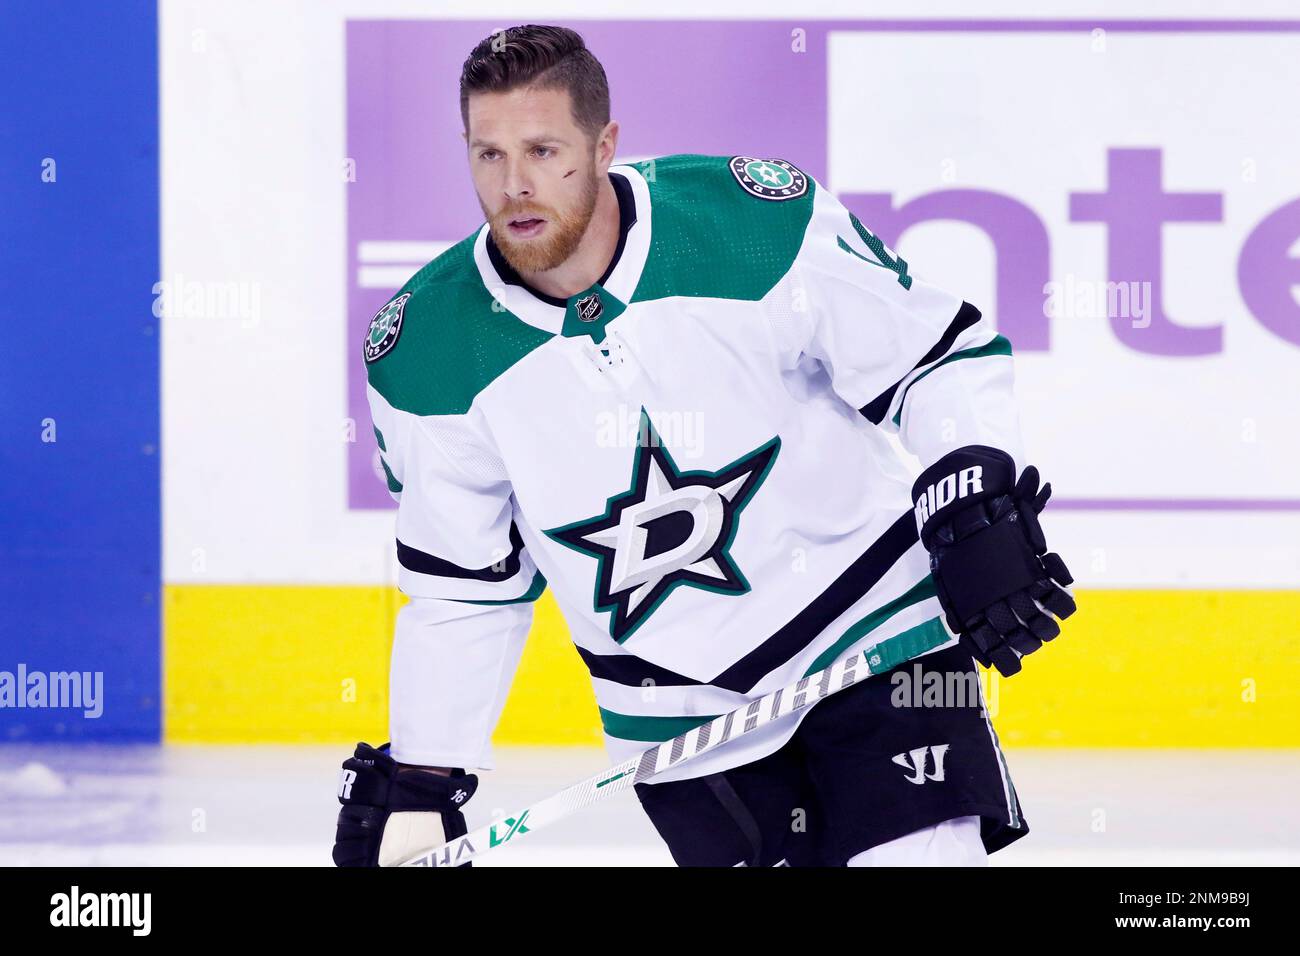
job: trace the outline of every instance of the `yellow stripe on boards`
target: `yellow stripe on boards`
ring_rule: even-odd
[[[1078,612],[1063,623],[1063,635],[1025,659],[1023,672],[1009,679],[991,677],[989,703],[1000,738],[1006,746],[1087,747],[1218,747],[1243,748],[1300,746],[1300,591],[1132,591],[1077,592]]]
[[[164,739],[170,742],[238,743],[381,742],[387,739],[388,661],[396,603],[392,589],[375,587],[247,586],[167,585],[165,591],[164,638]]]
[[[549,588],[536,603],[533,624],[508,700],[493,738],[495,744],[602,745],[603,736],[599,714],[589,674],[570,638],[567,625]]]
[[[1080,609],[1058,640],[1026,659],[1023,672],[1010,680],[986,674],[989,703],[1000,738],[1007,747],[1300,747],[1300,591],[1085,591],[1077,594]],[[388,664],[393,622],[404,597],[384,587],[185,585],[166,586],[164,633],[164,724],[166,741],[232,743],[381,742],[387,739]],[[599,717],[585,668],[569,641],[564,621],[548,590],[537,604],[533,629],[494,741],[503,744],[597,744],[601,739]]]
[[[406,600],[397,590],[386,587],[197,585],[165,586],[164,645],[164,739],[170,742],[237,743],[382,742],[388,739],[388,675],[393,627],[398,609]],[[533,626],[494,742],[505,744],[599,744],[602,739],[594,697],[584,665],[568,638],[567,626],[548,591],[536,604]]]

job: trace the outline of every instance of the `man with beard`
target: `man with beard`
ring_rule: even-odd
[[[397,512],[398,583],[410,600],[398,617],[392,660],[390,746],[360,745],[343,767],[334,861],[340,865],[392,865],[467,832],[463,810],[478,784],[467,768],[492,768],[490,744],[541,590],[550,585],[593,682],[608,750],[619,761],[857,652],[887,663],[886,672],[669,769],[636,791],[653,823],[681,865],[975,864],[1028,831],[979,690],[952,700],[893,694],[890,666],[927,685],[977,684],[975,660],[1012,675],[1074,609],[1065,564],[1047,549],[1037,518],[1048,498],[1021,452],[1009,345],[971,305],[923,281],[812,177],[785,159],[678,155],[619,165],[604,69],[571,29],[529,25],[492,35],[470,52],[460,83],[469,166],[486,224],[422,269],[374,317],[363,347],[375,433]],[[895,433],[924,468],[912,487],[886,432]]]

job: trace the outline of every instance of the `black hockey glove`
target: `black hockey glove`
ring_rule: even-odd
[[[949,453],[922,473],[912,488],[917,524],[922,543],[930,553],[931,570],[949,626],[983,666],[995,666],[1004,677],[1020,671],[1021,659],[1061,633],[1056,618],[1065,619],[1077,609],[1071,594],[1063,588],[1074,581],[1059,555],[1049,552],[1037,517],[1050,497],[1050,483],[1039,490],[1039,472],[1028,466],[1016,483],[1012,458],[1001,450],[973,444]]]
[[[388,743],[377,749],[359,742],[354,755],[343,763],[339,778],[338,797],[342,806],[338,817],[333,859],[339,867],[370,867],[394,865],[468,833],[461,807],[475,794],[478,776],[453,768],[451,777],[398,764],[388,753]]]

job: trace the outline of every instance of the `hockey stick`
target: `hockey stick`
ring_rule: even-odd
[[[647,750],[518,812],[403,862],[400,866],[457,866],[619,792],[758,729],[783,716],[799,711],[826,697],[947,642],[952,637],[938,618],[942,638],[917,641],[904,649],[894,642],[887,653],[884,646],[892,643],[889,639],[838,661],[825,668]]]

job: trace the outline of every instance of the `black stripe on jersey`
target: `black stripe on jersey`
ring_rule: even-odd
[[[510,533],[511,552],[502,562],[493,564],[481,569],[465,568],[409,546],[397,539],[397,556],[402,567],[414,572],[448,578],[475,580],[489,582],[500,582],[510,579],[519,572],[523,541],[516,525],[512,521]]]
[[[603,655],[593,653],[581,647],[576,649],[593,677],[628,686],[657,686],[661,687],[699,685],[703,682],[683,676],[631,654]]]
[[[812,602],[760,645],[708,683],[714,686],[746,694],[768,673],[786,663],[816,639],[830,624],[863,596],[919,540],[914,514],[908,510]]]
[[[969,303],[963,302],[961,307],[941,338],[908,373],[908,376],[918,369],[939,359],[949,351],[962,331],[976,324],[981,319],[981,312]],[[905,376],[858,411],[874,424],[879,425],[884,419],[900,386],[907,376]]]
[[[904,514],[809,605],[759,646],[712,681],[705,682],[683,676],[631,654],[600,655],[578,647],[578,652],[592,676],[627,686],[689,686],[706,684],[745,694],[768,673],[784,664],[815,640],[829,625],[862,597],[919,540],[914,515],[909,511]]]

